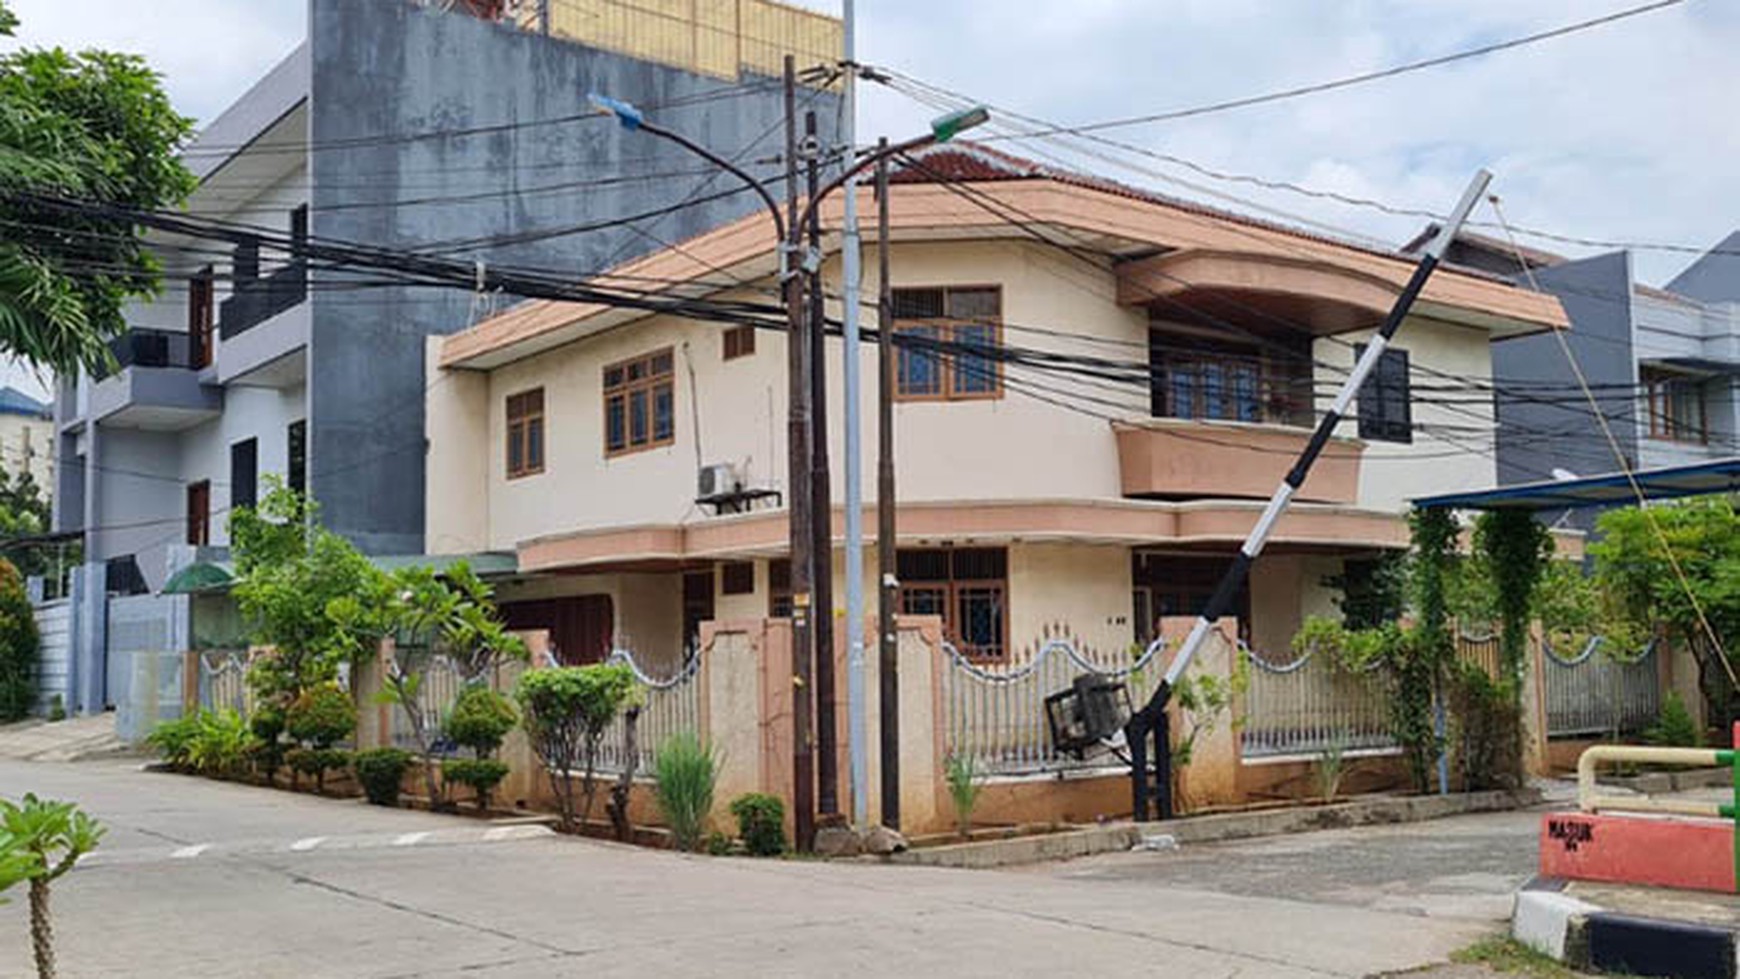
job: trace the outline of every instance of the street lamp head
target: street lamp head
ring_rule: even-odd
[[[593,92],[588,94],[588,102],[598,114],[614,116],[625,129],[632,131],[639,129],[645,120],[641,111],[632,104]]]
[[[987,107],[980,105],[956,111],[938,117],[931,122],[932,132],[937,143],[946,143],[960,133],[978,126],[988,121],[991,115]]]

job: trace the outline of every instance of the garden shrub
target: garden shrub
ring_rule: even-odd
[[[707,834],[703,846],[704,851],[711,856],[728,856],[733,852],[733,839],[726,834],[715,830]]]
[[[286,760],[292,769],[299,773],[314,776],[316,792],[323,792],[326,774],[330,771],[343,769],[349,765],[352,753],[342,749],[314,747],[316,748],[296,748],[287,753]]]
[[[718,758],[715,749],[692,732],[679,732],[666,740],[657,750],[654,761],[656,801],[678,849],[693,852],[702,844],[704,827],[712,808],[718,772]]]
[[[1450,669],[1446,686],[1450,711],[1454,721],[1451,754],[1464,791],[1518,787],[1522,782],[1521,734],[1521,711],[1508,682],[1494,682],[1480,666],[1464,663]]]
[[[1683,700],[1676,691],[1670,691],[1660,707],[1657,720],[1644,733],[1644,739],[1648,744],[1666,747],[1702,747],[1704,743],[1704,733],[1699,727]]]
[[[626,665],[596,664],[582,667],[561,667],[528,671],[520,677],[515,692],[531,747],[547,771],[557,800],[563,830],[574,831],[576,811],[571,773],[577,762],[582,767],[583,793],[579,816],[582,823],[588,818],[595,793],[597,751],[605,731],[636,693],[633,673]]]
[[[285,714],[285,728],[293,739],[306,743],[317,749],[326,749],[351,736],[357,726],[357,713],[351,695],[334,683],[323,683],[304,690],[291,704]]]
[[[197,712],[177,719],[159,722],[146,737],[146,744],[156,750],[164,762],[171,767],[180,770],[191,769],[191,749],[199,734],[201,718]]]
[[[264,704],[257,707],[248,719],[249,727],[255,739],[252,755],[255,767],[268,783],[272,782],[283,763],[286,746],[282,739],[285,729],[285,716],[282,710],[274,706]]]
[[[444,724],[444,732],[451,741],[462,747],[470,748],[478,759],[490,758],[500,747],[507,734],[518,724],[519,716],[512,702],[504,695],[486,686],[467,686],[457,699]]]
[[[443,761],[441,768],[444,783],[464,785],[472,789],[478,811],[487,811],[491,796],[496,786],[510,773],[510,766],[503,761],[487,758],[454,758]]]
[[[409,752],[393,747],[382,747],[357,752],[352,759],[352,768],[370,803],[387,807],[398,807],[403,777],[414,758]]]
[[[39,652],[39,638],[32,608],[21,577],[15,566],[8,561],[0,558],[0,723],[22,719],[29,714],[35,699]]]
[[[233,778],[242,775],[246,770],[254,740],[245,720],[233,708],[217,712],[203,711],[197,716],[194,735],[188,747],[188,761],[194,769],[202,774],[223,778]]]
[[[756,856],[777,856],[786,850],[784,803],[779,797],[763,793],[748,793],[734,799],[729,807],[739,826],[739,835],[749,853]]]

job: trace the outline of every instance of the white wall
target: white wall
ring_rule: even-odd
[[[1422,389],[1467,383],[1490,384],[1491,376],[1490,336],[1486,331],[1412,316],[1401,327],[1392,348],[1408,351],[1411,373],[1413,442],[1367,441],[1362,458],[1358,503],[1362,507],[1401,511],[1414,497],[1465,490],[1490,488],[1496,485],[1495,408],[1490,400],[1460,397],[1454,405],[1421,403],[1429,395],[1442,401],[1447,395]],[[1355,360],[1352,344],[1364,343],[1375,331],[1364,331],[1315,340],[1313,358],[1342,370],[1319,369],[1318,412],[1325,411]],[[1351,437],[1358,434],[1358,397],[1337,432]],[[1435,426],[1432,431],[1421,431],[1421,425]],[[1422,373],[1423,367],[1443,374]]]
[[[266,474],[288,475],[288,425],[306,416],[305,386],[298,385],[285,389],[232,386],[226,390],[224,411],[218,418],[181,433],[178,476],[182,486],[202,480],[211,480],[213,512],[210,543],[214,546],[228,545],[228,511],[232,504],[230,480],[230,447],[248,438],[257,438],[258,495],[264,496]]]

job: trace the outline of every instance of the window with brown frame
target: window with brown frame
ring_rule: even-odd
[[[648,355],[605,367],[603,373],[603,391],[605,418],[605,453],[607,457],[621,455],[674,443],[674,356],[671,347]]]
[[[993,351],[1001,346],[1001,289],[995,286],[900,289],[893,290],[895,333],[919,342],[913,345],[901,345],[897,351],[896,394],[898,400],[915,401],[993,400],[1002,396],[1001,369]],[[983,355],[924,348],[931,343],[986,350]]]
[[[1640,373],[1648,394],[1649,437],[1653,439],[1700,444],[1707,443],[1708,437],[1704,407],[1704,385],[1701,378],[1692,375],[1647,368]]]
[[[727,329],[723,335],[723,359],[727,361],[753,355],[756,349],[756,328],[752,325],[744,325]]]
[[[745,561],[724,563],[720,567],[721,594],[729,596],[736,595],[752,594],[755,586],[754,563]]]
[[[544,393],[541,387],[509,396],[506,401],[507,427],[506,466],[508,478],[512,479],[543,472],[545,459]]]
[[[900,611],[908,615],[936,615],[942,617],[944,632],[963,654],[975,660],[1001,660],[1007,658],[1008,606],[1007,548],[939,548],[935,549],[903,549],[897,552],[897,572],[900,583]]]
[[[207,367],[212,363],[215,300],[213,267],[208,265],[198,271],[189,281],[189,329],[191,366],[196,369]]]
[[[210,482],[203,480],[188,485],[186,489],[186,543],[195,546],[207,546],[209,542],[211,508],[210,499]]]
[[[773,618],[790,618],[792,609],[791,563],[788,558],[771,559],[768,564],[769,576],[768,617]]]

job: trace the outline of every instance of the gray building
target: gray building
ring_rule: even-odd
[[[1464,232],[1447,253],[1447,260],[1527,283],[1529,277],[1562,301],[1573,327],[1564,335],[1629,466],[1642,469],[1689,464],[1740,455],[1740,232],[1734,233],[1660,289],[1638,282],[1630,253],[1619,251],[1576,260],[1528,248],[1520,255],[1507,243]],[[1619,469],[1612,445],[1597,422],[1557,337],[1544,333],[1493,342],[1499,483],[1503,485],[1614,472]],[[1564,524],[1590,530],[1597,514],[1584,510],[1563,516]],[[1437,233],[1430,227],[1411,247],[1418,247]]]
[[[794,47],[801,64],[837,60],[838,22],[762,0],[727,0],[726,6],[755,6],[754,15],[719,22],[654,15],[619,0],[600,0],[610,17],[539,20],[535,6],[518,16],[498,3],[425,4],[400,0],[309,0],[308,35],[287,58],[203,129],[184,157],[201,181],[189,211],[264,234],[418,250],[478,264],[537,269],[575,279],[749,212],[756,202],[675,146],[626,132],[587,110],[589,90],[635,101],[660,121],[773,176],[783,144],[783,94],[767,70]],[[460,330],[509,297],[386,282],[382,276],[310,263],[275,247],[154,236],[171,278],[162,297],[129,310],[131,332],[113,345],[120,368],[105,377],[65,378],[56,397],[56,530],[84,535],[86,563],[74,577],[72,706],[85,711],[125,703],[141,669],[128,661],[136,651],[186,649],[192,642],[185,597],[155,595],[174,570],[227,545],[227,513],[257,500],[270,473],[318,498],[322,521],[374,555],[423,553],[425,337]],[[799,92],[832,133],[839,101],[827,88]]]

